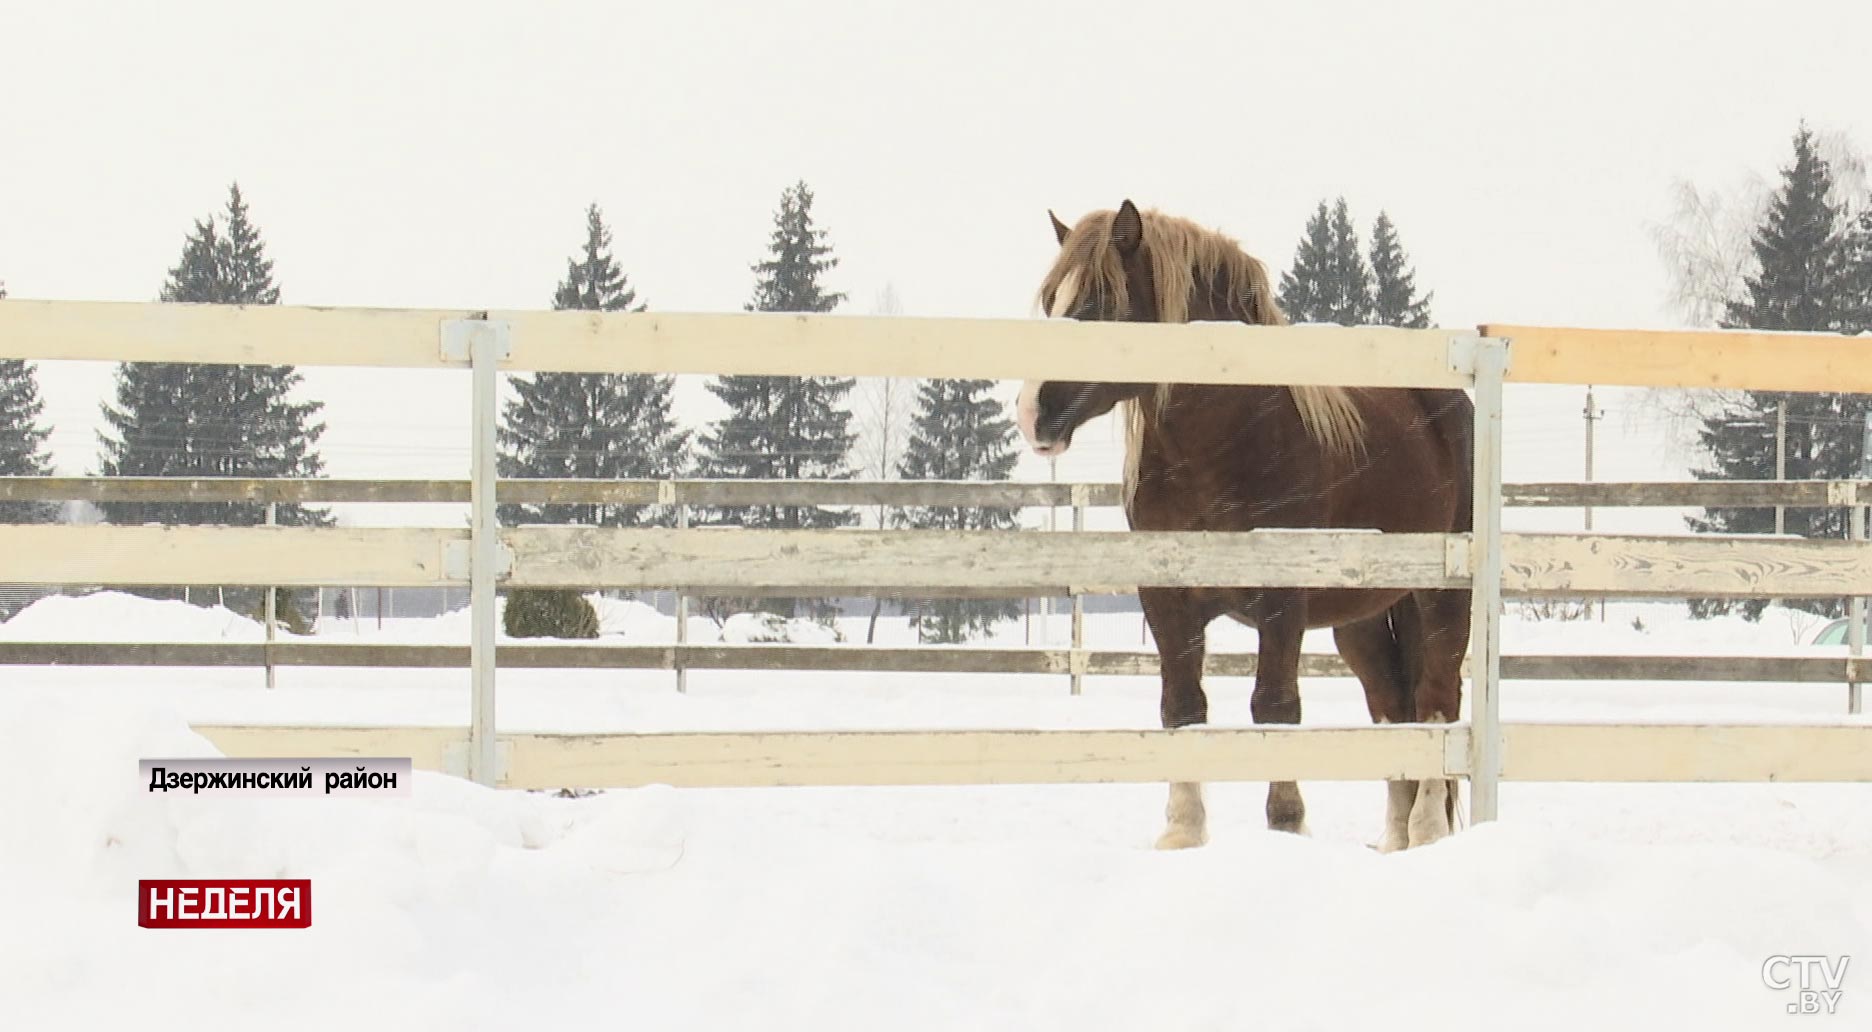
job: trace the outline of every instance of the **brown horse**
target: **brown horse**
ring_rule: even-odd
[[[1471,529],[1472,403],[1462,390],[1123,384],[1044,381],[1024,385],[1019,420],[1029,444],[1040,455],[1065,452],[1077,428],[1123,403],[1127,408],[1125,508],[1132,529],[1159,531],[1247,531],[1257,528],[1360,528],[1391,532],[1466,532]],[[1301,721],[1298,675],[1303,634],[1310,628],[1332,627],[1338,652],[1363,684],[1371,717],[1377,723],[1452,722],[1460,717],[1462,664],[1468,647],[1470,594],[1467,590],[1273,589],[1248,586],[1225,589],[1142,587],[1138,594],[1161,659],[1161,725],[1171,728],[1207,723],[1207,699],[1202,685],[1206,628],[1225,615],[1257,629],[1260,649],[1250,709],[1255,723],[1295,724]],[[1284,326],[1263,266],[1231,239],[1182,219],[1138,210],[1128,199],[1115,211],[1093,212],[1071,228],[1052,218],[1061,249],[1041,288],[1038,302],[1050,317],[1141,322],[1231,321]],[[1455,819],[1455,780],[1389,781],[1387,815],[1379,849],[1390,851],[1435,841],[1449,833]],[[1207,841],[1200,783],[1172,783],[1160,848],[1193,847]],[[1273,782],[1266,797],[1269,828],[1305,834],[1305,806],[1295,782]]]

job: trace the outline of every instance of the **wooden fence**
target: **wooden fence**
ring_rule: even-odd
[[[1154,676],[1159,670],[1156,650],[1087,649],[1082,606],[1088,592],[1042,580],[1016,588],[953,587],[918,594],[900,585],[876,585],[849,593],[887,597],[970,596],[1071,598],[1071,645],[1061,648],[906,647],[692,644],[680,623],[676,643],[500,645],[496,665],[510,668],[595,668],[673,671],[680,691],[688,670],[796,670],[855,672],[1046,674],[1064,676],[1075,695],[1087,676]],[[1120,506],[1120,486],[1114,483],[903,481],[790,481],[509,479],[497,485],[497,503],[657,505],[686,514],[691,507],[744,505],[1071,508],[1073,528],[1084,528],[1088,509]],[[443,644],[350,644],[270,640],[265,643],[0,642],[0,665],[260,667],[270,674],[275,667],[341,667],[463,668],[470,665],[469,647]],[[0,501],[247,502],[256,504],[467,503],[470,497],[468,481],[208,478],[16,477],[0,479]],[[1856,654],[1773,657],[1553,655],[1503,655],[1503,680],[1835,683],[1845,686],[1848,712],[1855,712],[1856,686],[1872,678],[1872,665]],[[1639,483],[1510,483],[1503,486],[1503,505],[1510,508],[1681,506],[1840,508],[1872,499],[1872,481],[1692,481]],[[1258,663],[1255,654],[1210,652],[1205,669],[1214,676],[1252,676]],[[1335,652],[1302,656],[1304,676],[1352,677]],[[669,584],[686,596],[728,592],[731,588]],[[793,585],[790,592],[811,594],[812,585]]]
[[[1872,727],[1856,721],[1821,727],[1500,724],[1500,602],[1505,593],[1726,597],[1850,595],[1872,583],[1872,552],[1864,542],[1501,533],[1500,423],[1505,382],[1872,392],[1865,341],[1809,334],[1644,333],[1491,326],[1472,331],[741,315],[369,310],[7,300],[0,303],[0,358],[467,368],[474,424],[469,528],[0,527],[0,582],[53,584],[470,585],[473,611],[469,657],[473,715],[467,728],[200,727],[230,755],[409,755],[420,765],[507,786],[910,784],[1024,781],[1309,780],[1444,776],[1467,777],[1472,820],[1494,818],[1499,780],[1872,780]],[[1402,535],[1343,532],[993,534],[944,532],[499,528],[495,521],[496,376],[503,370],[992,378],[1471,387],[1477,399],[1475,530],[1470,534]],[[1081,592],[1134,590],[1137,585],[1469,586],[1475,595],[1469,717],[1456,725],[1395,727],[791,734],[499,734],[493,724],[495,585],[580,587],[706,584],[757,590],[804,584],[841,591],[894,583],[909,591],[1030,588],[1037,580]]]

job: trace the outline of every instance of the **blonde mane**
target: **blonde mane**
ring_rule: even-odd
[[[1142,245],[1149,258],[1159,322],[1189,322],[1190,301],[1198,288],[1216,291],[1216,302],[1233,318],[1256,325],[1288,325],[1273,296],[1265,267],[1230,238],[1188,220],[1154,211],[1141,212]],[[1039,291],[1039,306],[1050,315],[1065,315],[1089,292],[1104,312],[1124,312],[1128,304],[1128,281],[1111,235],[1117,211],[1105,210],[1087,214],[1069,232]],[[1303,385],[1287,387],[1306,431],[1327,453],[1348,458],[1364,447],[1364,422],[1350,391],[1342,387]],[[1126,456],[1124,495],[1128,507],[1135,491],[1143,437],[1167,402],[1172,385],[1160,384],[1148,398],[1126,404]]]

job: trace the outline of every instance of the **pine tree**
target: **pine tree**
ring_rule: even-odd
[[[1401,245],[1394,225],[1386,213],[1381,211],[1374,223],[1370,264],[1373,286],[1373,306],[1371,319],[1375,324],[1407,328],[1426,328],[1431,325],[1428,307],[1433,294],[1418,294],[1414,281],[1415,274]]]
[[[1373,317],[1373,285],[1345,199],[1340,196],[1330,209],[1322,200],[1308,223],[1291,269],[1283,275],[1279,296],[1279,304],[1290,321],[1347,325],[1369,324]]]
[[[1002,405],[990,396],[996,381],[979,379],[927,380],[920,385],[911,434],[898,474],[904,479],[1006,481],[1018,460],[1015,426]],[[999,621],[1016,618],[1021,608],[1011,600],[935,599],[922,602],[916,617],[920,640],[955,644],[987,632]],[[919,529],[1015,531],[1018,527],[1015,510],[1007,508],[925,507],[903,513],[903,524]]]
[[[690,434],[679,429],[673,413],[673,377],[650,374],[600,374],[543,372],[530,379],[515,377],[511,381],[516,396],[507,402],[500,434],[500,476],[517,478],[666,479],[684,473]],[[612,236],[596,203],[586,212],[586,237],[581,256],[568,259],[566,276],[554,294],[555,310],[645,311],[611,254]],[[502,506],[502,523],[542,523],[605,526],[672,525],[674,513],[645,506],[585,505]]]
[[[0,476],[50,476],[53,468],[44,447],[51,431],[42,425],[43,402],[40,396],[34,368],[23,360],[0,360]],[[0,502],[0,523],[41,523],[54,521],[58,510],[57,504],[45,502]],[[8,296],[4,283],[0,283],[0,301]]]
[[[854,475],[849,459],[857,436],[850,427],[851,413],[840,405],[856,384],[853,378],[820,377],[720,376],[708,388],[728,406],[729,413],[706,431],[701,438],[701,466],[705,477],[731,479],[848,479]],[[846,299],[843,293],[825,290],[820,278],[839,264],[821,231],[812,222],[813,193],[803,181],[785,190],[774,219],[769,258],[751,267],[758,277],[748,312],[827,313]],[[859,521],[859,512],[807,506],[749,506],[717,510],[706,517],[710,523],[763,528],[817,529],[852,526]],[[788,616],[799,608],[794,600],[768,599],[745,603]],[[829,609],[815,605],[815,615],[827,617]]]
[[[1852,244],[1840,208],[1827,200],[1833,184],[1828,163],[1817,153],[1811,133],[1803,124],[1794,137],[1794,162],[1782,169],[1782,182],[1752,240],[1757,271],[1746,279],[1746,297],[1729,301],[1723,327],[1781,331],[1852,332],[1863,310],[1856,286],[1862,271],[1853,269]],[[1850,478],[1860,470],[1862,422],[1872,397],[1861,395],[1748,391],[1735,394],[1727,410],[1705,418],[1698,435],[1709,463],[1691,472],[1700,479],[1771,479],[1775,476],[1777,403],[1787,404],[1786,476],[1790,479]],[[1730,534],[1768,533],[1775,527],[1773,509],[1714,509],[1686,521],[1694,531]],[[1784,509],[1786,531],[1804,537],[1845,537],[1847,516],[1841,509]],[[1758,619],[1770,603],[1768,599],[1692,600],[1691,611],[1700,617],[1740,610],[1747,619]],[[1839,615],[1845,604],[1837,599],[1786,599],[1784,605],[1826,615]],[[1867,360],[1872,362],[1872,342],[1867,342]]]
[[[102,473],[107,476],[296,478],[320,476],[324,467],[314,448],[325,427],[312,421],[323,403],[290,401],[290,394],[302,379],[292,366],[125,363],[117,371],[115,402],[102,409],[116,436],[100,435],[104,449]],[[159,295],[164,302],[252,305],[277,304],[279,296],[262,240],[236,184],[231,186],[221,227],[212,218],[197,221]],[[100,506],[111,523],[256,525],[265,522],[266,505],[258,503],[111,503]],[[277,522],[283,525],[330,525],[329,514],[292,504],[277,506]],[[215,594],[245,611],[258,611],[258,590],[227,588]],[[180,589],[153,589],[158,597],[187,597]]]

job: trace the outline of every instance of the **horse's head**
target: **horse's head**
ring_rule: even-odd
[[[1141,212],[1128,199],[1115,211],[1095,212],[1083,218],[1077,227],[1069,228],[1048,212],[1061,250],[1041,289],[1039,301],[1049,317],[1089,321],[1153,322],[1162,320]],[[1111,411],[1118,403],[1140,399],[1152,385],[1048,380],[1025,383],[1017,409],[1022,432],[1036,454],[1051,457],[1063,454],[1071,444],[1073,433],[1087,422]]]

